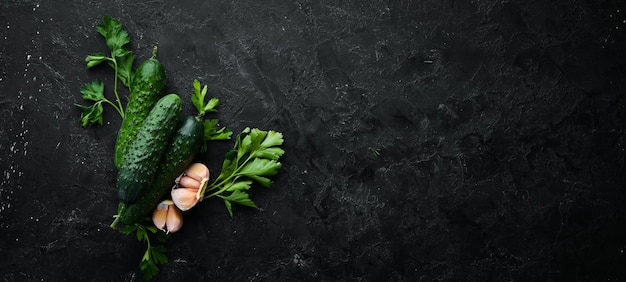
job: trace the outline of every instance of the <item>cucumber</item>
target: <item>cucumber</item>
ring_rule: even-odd
[[[163,65],[156,59],[157,47],[154,47],[152,57],[142,63],[134,73],[131,82],[130,88],[131,92],[126,108],[122,124],[118,132],[115,148],[114,161],[117,168],[119,168],[128,147],[131,144],[149,112],[159,99],[163,96],[166,83],[166,75]]]
[[[125,224],[131,224],[138,223],[151,214],[154,209],[173,187],[177,177],[181,175],[184,171],[191,163],[200,151],[204,143],[204,128],[203,123],[196,117],[190,116],[182,121],[164,154],[154,180],[148,190],[133,204],[126,206],[125,210],[120,214],[120,221]]]
[[[182,108],[182,102],[179,96],[175,94],[168,94],[159,100],[149,113],[143,124],[139,129],[135,140],[130,144],[118,170],[117,185],[117,191],[118,197],[123,204],[133,204],[141,194],[150,185],[159,166],[159,162],[165,150],[176,130]]]

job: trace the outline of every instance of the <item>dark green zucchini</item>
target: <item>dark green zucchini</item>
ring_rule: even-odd
[[[173,137],[160,162],[160,165],[153,182],[149,189],[133,204],[126,206],[126,208],[120,215],[120,221],[125,224],[132,224],[140,222],[145,218],[151,214],[154,209],[173,187],[176,179],[189,166],[201,149],[204,143],[204,130],[203,123],[196,117],[190,116],[182,121],[176,133]]]
[[[156,59],[157,51],[157,47],[154,47],[152,57],[142,63],[134,73],[131,82],[130,88],[131,92],[129,98],[122,123],[118,133],[115,148],[115,164],[118,169],[130,144],[131,144],[149,112],[159,99],[163,96],[166,83],[166,76],[164,68],[160,62]]]
[[[118,196],[121,202],[128,205],[134,203],[141,194],[150,186],[159,166],[160,160],[164,152],[176,130],[182,109],[182,102],[179,96],[175,94],[168,94],[159,100],[149,113],[143,124],[139,129],[135,140],[130,144],[118,170],[117,185]]]

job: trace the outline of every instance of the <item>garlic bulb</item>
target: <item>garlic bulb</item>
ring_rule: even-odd
[[[176,181],[176,185],[171,192],[171,196],[174,203],[180,210],[184,211],[188,210],[194,206],[200,201],[208,182],[210,174],[207,166],[201,163],[195,163],[190,165]]]
[[[158,204],[153,213],[152,218],[154,224],[157,228],[161,230],[169,233],[173,233],[179,230],[182,226],[183,221],[181,211],[174,205],[173,201],[169,200],[165,200]]]

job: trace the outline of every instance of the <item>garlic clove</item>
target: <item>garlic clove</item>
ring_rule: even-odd
[[[200,185],[201,185],[200,181],[197,180],[189,176],[186,175],[181,177],[180,178],[178,182],[179,187],[184,188],[195,189],[199,189]]]
[[[152,219],[154,226],[163,231],[165,231],[166,222],[169,205],[166,203],[160,202],[157,206],[153,212]]]
[[[177,207],[182,211],[186,211],[193,207],[198,201],[197,193],[198,189],[184,188],[174,188],[171,192],[171,196],[172,200]]]
[[[169,233],[175,232],[181,229],[182,225],[182,214],[180,210],[175,206],[173,200],[165,200],[159,203],[153,212],[152,219],[155,226],[162,231]]]
[[[197,181],[201,181],[204,179],[208,179],[210,175],[209,170],[207,166],[201,163],[193,163],[186,169],[185,174],[197,180]]]
[[[181,229],[183,223],[181,211],[174,205],[171,205],[168,210],[166,221],[167,231],[168,233],[172,233],[176,232]]]

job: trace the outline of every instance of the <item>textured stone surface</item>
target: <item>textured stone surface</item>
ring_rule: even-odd
[[[286,136],[284,166],[271,189],[255,188],[253,198],[262,209],[237,208],[232,220],[219,200],[206,201],[185,215],[185,226],[167,245],[170,262],[155,281],[189,280],[252,281],[519,281],[625,280],[626,217],[624,164],[626,8],[621,1],[261,1],[110,1],[8,1],[0,3],[0,277],[4,281],[138,281],[137,265],[144,246],[108,227],[116,208],[113,148],[120,120],[112,108],[105,108],[105,125],[83,129],[78,122],[81,85],[98,77],[112,89],[110,69],[85,70],[84,56],[107,49],[94,27],[106,14],[120,19],[131,35],[131,48],[138,60],[148,59],[155,44],[168,76],[167,92],[190,95],[194,78],[209,85],[209,94],[222,100],[217,117],[236,132],[248,126],[281,131]],[[232,142],[216,143],[203,158],[216,175],[223,157]],[[184,112],[193,113],[190,100],[184,97]]]

